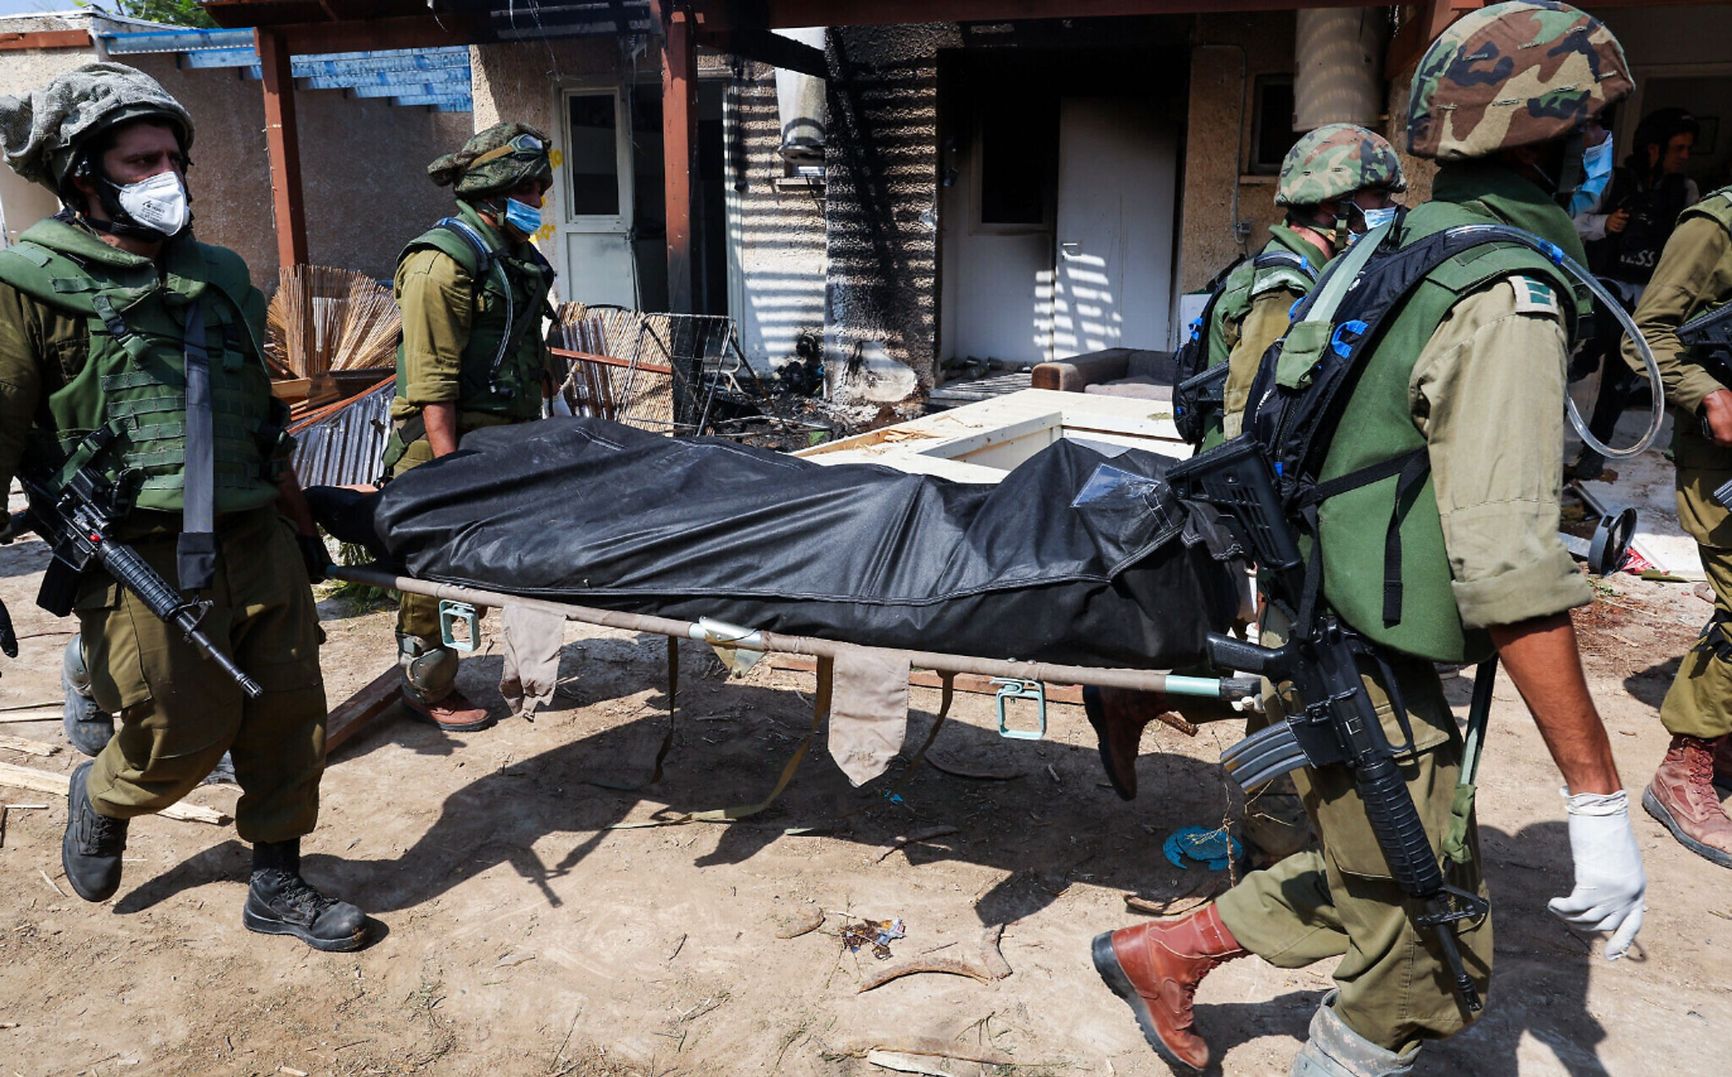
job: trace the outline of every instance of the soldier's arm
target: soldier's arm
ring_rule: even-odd
[[[1633,317],[1653,353],[1661,373],[1668,403],[1691,415],[1713,394],[1727,388],[1699,364],[1689,361],[1676,333],[1679,326],[1719,296],[1732,294],[1732,244],[1725,229],[1711,219],[1690,216],[1680,224],[1669,239]],[[1646,369],[1632,342],[1624,341],[1623,358],[1634,370],[1645,374]],[[1721,398],[1731,406],[1732,399]]]
[[[28,432],[33,426],[42,388],[36,345],[31,338],[22,295],[10,286],[0,285],[0,515],[4,511],[3,501],[23,454]]]
[[[1567,339],[1556,299],[1542,283],[1511,277],[1459,302],[1419,356],[1411,387],[1415,416],[1426,437],[1457,605],[1467,626],[1487,628],[1571,792],[1611,793],[1619,787],[1609,741],[1588,691],[1568,610],[1589,603],[1592,593],[1559,539]]]
[[[403,319],[403,372],[399,392],[410,403],[421,407],[430,446],[435,456],[446,455],[456,449],[456,403],[459,393],[461,356],[469,336],[473,312],[472,282],[467,272],[451,257],[435,250],[417,250],[404,259],[395,278],[395,293]]]
[[[1301,294],[1287,287],[1276,287],[1257,295],[1238,328],[1237,339],[1228,356],[1229,374],[1223,390],[1224,432],[1230,438],[1242,433],[1243,413],[1248,403],[1251,387],[1264,354],[1273,343],[1284,335],[1289,325],[1289,312]]]

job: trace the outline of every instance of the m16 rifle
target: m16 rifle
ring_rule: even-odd
[[[1253,440],[1243,436],[1173,467],[1166,479],[1180,497],[1214,506],[1258,570],[1259,584],[1272,605],[1292,622],[1286,642],[1271,649],[1212,633],[1207,640],[1208,655],[1217,667],[1259,674],[1278,684],[1289,681],[1300,706],[1285,719],[1243,740],[1222,754],[1223,767],[1247,791],[1299,766],[1348,766],[1392,877],[1418,905],[1414,923],[1432,933],[1450,974],[1452,988],[1465,1011],[1475,1013],[1483,1005],[1461,959],[1452,922],[1485,916],[1489,904],[1477,895],[1447,884],[1379,716],[1361,676],[1364,666],[1379,670],[1406,742],[1399,751],[1412,752],[1412,731],[1395,677],[1375,647],[1307,592],[1307,574],[1297,535],[1284,513],[1270,462]]]
[[[1209,427],[1224,411],[1224,387],[1230,372],[1229,364],[1223,362],[1208,368],[1178,383],[1174,388],[1175,423],[1180,427],[1180,434],[1193,444],[1200,446]]]
[[[1732,386],[1732,303],[1725,303],[1684,323],[1677,330],[1678,341],[1692,351],[1692,357],[1701,364],[1724,385]],[[1713,490],[1710,497],[1724,508],[1732,509],[1732,479]],[[1701,421],[1703,434],[1712,440],[1713,433],[1704,414]]]
[[[211,604],[208,600],[187,600],[133,548],[110,537],[110,531],[129,511],[135,491],[131,481],[112,482],[94,463],[113,439],[113,431],[103,427],[89,436],[77,452],[82,461],[57,488],[40,473],[18,475],[30,507],[6,529],[13,534],[33,530],[52,546],[54,558],[44,575],[37,604],[58,617],[72,612],[80,575],[93,561],[142,602],[154,616],[180,629],[186,639],[223,670],[251,698],[258,698],[264,689],[232,661],[199,627]],[[0,625],[0,647],[4,642],[4,625]],[[7,654],[16,654],[15,643]]]

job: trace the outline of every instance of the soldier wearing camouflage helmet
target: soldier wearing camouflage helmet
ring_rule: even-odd
[[[1445,881],[1463,893],[1485,895],[1461,737],[1433,663],[1473,663],[1496,654],[1529,707],[1563,779],[1576,888],[1549,908],[1574,926],[1612,933],[1606,956],[1622,956],[1641,926],[1645,878],[1609,740],[1589,695],[1568,610],[1589,603],[1592,593],[1558,538],[1566,368],[1577,307],[1571,280],[1548,258],[1512,240],[1491,240],[1453,254],[1426,239],[1462,225],[1499,224],[1531,232],[1580,260],[1581,248],[1565,209],[1582,166],[1582,127],[1632,88],[1622,48],[1601,22],[1556,0],[1514,0],[1469,13],[1432,43],[1415,74],[1407,123],[1410,152],[1439,161],[1432,200],[1400,216],[1345,290],[1320,284],[1326,310],[1342,309],[1350,290],[1367,304],[1386,301],[1367,350],[1352,354],[1358,372],[1324,441],[1310,446],[1311,538],[1319,601],[1382,659],[1363,679],[1398,755],[1397,764]],[[1175,1067],[1202,1070],[1209,1050],[1194,1028],[1192,999],[1205,974],[1222,962],[1252,953],[1283,969],[1336,959],[1335,980],[1291,1069],[1297,1076],[1409,1074],[1422,1044],[1462,1030],[1489,983],[1493,953],[1489,916],[1458,920],[1449,928],[1473,992],[1453,990],[1440,942],[1414,920],[1369,822],[1352,770],[1337,762],[1293,771],[1320,844],[1248,876],[1220,899],[1182,917],[1098,936],[1092,954],[1103,980],[1133,1008],[1148,1042]],[[1301,340],[1289,333],[1282,356],[1282,385],[1297,395],[1351,325],[1328,316]],[[1432,269],[1400,280],[1401,253],[1423,247]],[[1253,444],[1278,436],[1259,406]],[[1281,717],[1290,687],[1274,685],[1265,700]],[[1395,699],[1405,701],[1411,747],[1392,711]],[[1270,619],[1263,630],[1277,638],[1290,626]]]
[[[1396,150],[1380,135],[1357,125],[1338,123],[1317,128],[1299,139],[1284,158],[1274,202],[1286,210],[1285,224],[1273,226],[1265,254],[1283,251],[1299,259],[1299,265],[1277,263],[1243,273],[1243,279],[1230,278],[1221,305],[1221,334],[1228,351],[1229,374],[1224,389],[1222,440],[1237,437],[1253,377],[1265,351],[1286,331],[1288,310],[1309,291],[1310,284],[1325,265],[1359,236],[1394,217],[1395,196],[1407,188]]]
[[[1199,449],[1206,451],[1238,435],[1254,378],[1265,352],[1287,331],[1289,311],[1309,290],[1324,266],[1359,237],[1395,215],[1394,196],[1407,188],[1396,150],[1381,136],[1361,126],[1337,122],[1320,127],[1300,138],[1284,157],[1274,201],[1286,210],[1284,222],[1273,226],[1264,248],[1228,271],[1210,299],[1190,347],[1207,348],[1203,369],[1227,365],[1220,412],[1203,419]],[[1085,710],[1098,735],[1103,764],[1116,791],[1127,800],[1136,794],[1135,762],[1142,729],[1174,703],[1168,698],[1110,688],[1085,691]],[[1242,833],[1256,857],[1278,860],[1308,843],[1310,830],[1289,779],[1283,778],[1266,789],[1244,816]],[[1259,714],[1248,722],[1248,733],[1266,724]]]
[[[474,135],[457,152],[437,158],[427,169],[434,183],[455,188],[457,211],[411,242],[401,254],[395,277],[395,295],[403,316],[403,337],[397,352],[396,394],[392,407],[394,429],[382,463],[392,477],[455,450],[462,435],[473,429],[537,419],[559,376],[541,329],[555,273],[530,241],[541,227],[540,206],[553,179],[547,139],[541,132],[520,123],[500,123]],[[405,676],[403,698],[411,711],[448,732],[475,731],[490,725],[493,718],[456,688],[457,653],[442,642],[437,600],[405,593],[401,600],[398,624],[399,657]]]
[[[96,63],[63,74],[26,96],[0,98],[0,145],[14,171],[57,192],[65,207],[0,254],[0,491],[21,471],[51,485],[64,462],[77,456],[123,491],[110,539],[129,544],[186,598],[208,604],[200,627],[264,688],[255,700],[102,569],[91,567],[77,579],[74,602],[93,705],[119,717],[119,728],[71,778],[62,860],[68,882],[87,901],[104,901],[119,888],[129,819],[169,807],[201,782],[228,750],[244,793],[235,811],[238,833],[253,845],[253,869],[242,921],[252,931],[293,935],[321,950],[355,950],[367,941],[367,920],[356,906],[323,896],[300,876],[300,839],[315,827],[324,755],[325,700],[318,657],[320,634],[308,576],[329,564],[288,461],[285,410],[274,401],[261,349],[265,303],[237,254],[193,239],[187,174],[194,124],[184,108],[145,74],[117,63]]]

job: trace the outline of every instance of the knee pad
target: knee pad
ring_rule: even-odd
[[[1412,1074],[1418,1048],[1398,1053],[1379,1046],[1366,1039],[1349,1026],[1332,1007],[1340,990],[1330,990],[1310,1023],[1308,1038],[1295,1057],[1289,1077],[1407,1077]]]
[[[404,673],[408,689],[425,703],[437,702],[453,689],[459,658],[456,652],[448,648],[432,645],[416,636],[399,635],[399,664]]]
[[[83,652],[81,637],[74,635],[64,650],[62,663],[63,727],[69,742],[82,753],[89,756],[96,756],[114,735],[114,719],[100,708],[93,698],[89,675]]]

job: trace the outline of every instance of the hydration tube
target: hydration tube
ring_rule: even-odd
[[[1657,363],[1647,342],[1622,304],[1598,279],[1555,244],[1523,230],[1504,225],[1474,225],[1460,225],[1450,230],[1451,234],[1480,235],[1513,241],[1536,251],[1587,287],[1604,308],[1612,313],[1643,359],[1651,391],[1649,423],[1644,433],[1633,445],[1620,449],[1607,445],[1591,434],[1572,397],[1566,392],[1566,407],[1569,420],[1586,447],[1606,458],[1628,459],[1646,450],[1657,437],[1664,419],[1664,399],[1663,384]],[[1617,361],[1614,355],[1606,361]]]

